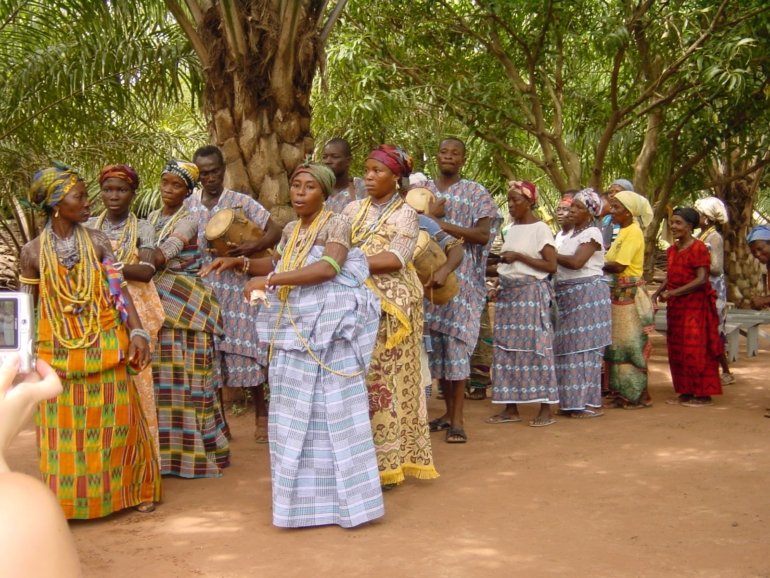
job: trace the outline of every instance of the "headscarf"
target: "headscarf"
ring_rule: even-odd
[[[728,219],[728,212],[723,202],[717,197],[710,196],[706,198],[696,200],[695,204],[695,208],[700,214],[704,216],[712,222],[722,224],[727,223]]]
[[[101,186],[108,178],[117,178],[127,183],[132,190],[135,191],[139,188],[139,177],[135,169],[129,165],[123,164],[115,164],[113,165],[108,165],[102,168],[99,177],[99,182]]]
[[[324,164],[305,162],[295,169],[291,176],[290,183],[299,173],[306,173],[311,176],[321,185],[325,198],[329,197],[333,191],[336,181],[336,177],[332,170]]]
[[[626,179],[620,178],[622,179],[617,179],[612,182],[610,186],[615,185],[622,187],[622,190],[627,191],[635,192],[634,186],[633,186],[632,182]]]
[[[412,158],[402,149],[390,144],[382,144],[375,149],[369,154],[368,159],[372,159],[380,162],[384,164],[398,177],[408,177],[411,173],[413,166]]]
[[[508,183],[510,192],[512,190],[518,193],[529,199],[531,205],[536,205],[538,197],[537,188],[534,183],[527,181],[521,181],[513,180]]]
[[[191,193],[195,187],[199,174],[199,169],[194,163],[173,159],[168,160],[161,174],[172,174],[182,178]]]
[[[560,199],[560,200],[557,206],[563,206],[570,207],[572,204],[573,200],[573,196],[565,196]]]
[[[751,243],[755,241],[763,241],[770,242],[770,225],[767,224],[763,225],[755,226],[749,233],[747,237],[747,243]]]
[[[672,214],[680,217],[684,220],[689,224],[690,224],[692,229],[697,228],[700,222],[700,217],[699,213],[695,209],[688,207],[678,207],[673,210]]]
[[[29,192],[29,201],[40,208],[53,209],[69,192],[77,183],[83,180],[76,171],[68,166],[54,161],[53,166],[40,170],[34,175]]]
[[[583,203],[593,218],[595,218],[601,213],[602,207],[602,201],[600,196],[593,188],[589,187],[579,191],[574,197],[573,200],[577,200]]]
[[[616,194],[614,199],[619,202],[635,217],[639,218],[642,228],[646,228],[651,222],[653,218],[653,213],[651,205],[647,199],[636,193],[631,191],[621,191]]]

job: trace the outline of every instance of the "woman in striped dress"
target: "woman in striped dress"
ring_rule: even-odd
[[[376,338],[379,319],[379,302],[365,284],[369,273],[366,259],[360,249],[352,248],[350,222],[326,209],[324,203],[334,188],[334,173],[323,164],[301,165],[291,177],[291,201],[299,219],[286,225],[278,251],[281,259],[219,258],[201,273],[234,269],[256,276],[247,283],[244,293],[269,291],[269,299],[258,315],[258,331],[270,344],[269,382],[272,388],[269,409],[269,441],[272,477],[273,523],[281,527],[301,527],[334,524],[351,528],[384,515],[375,451],[369,422],[365,377]]]
[[[161,474],[189,478],[222,476],[221,470],[229,465],[229,444],[225,436],[225,425],[216,393],[213,336],[222,332],[220,308],[211,290],[197,275],[201,265],[201,257],[197,246],[198,230],[197,222],[183,206],[184,199],[192,193],[198,173],[196,165],[171,159],[162,172],[160,190],[164,207],[149,214],[148,219],[154,226],[157,246],[154,257],[157,270],[155,281],[165,312],[165,319],[159,333],[159,351],[153,362],[160,443]]]

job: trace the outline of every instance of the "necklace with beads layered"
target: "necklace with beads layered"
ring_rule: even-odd
[[[156,245],[158,245],[168,237],[178,222],[189,214],[187,210],[181,205],[174,214],[169,217],[164,217],[160,210],[150,216],[149,220],[155,229],[156,231]]]
[[[117,249],[115,252],[116,261],[123,262],[131,257],[133,249],[137,246],[138,230],[138,219],[133,213],[129,213],[126,219],[117,225],[106,219],[106,211],[98,217],[95,228],[104,232],[109,238],[117,243]],[[113,238],[116,231],[120,232],[117,239]],[[107,229],[103,226],[107,222]]]
[[[303,267],[320,231],[334,213],[324,208],[317,215],[306,229],[302,230],[299,221],[296,225],[284,249],[279,268],[275,272],[282,272],[295,270]],[[279,291],[279,297],[285,301],[291,288],[290,286],[283,286]]]
[[[60,261],[56,245],[58,237],[49,225],[42,231],[40,244],[40,304],[44,308],[54,336],[66,349],[77,349],[89,347],[96,341],[100,332],[99,324],[101,283],[101,266],[93,244],[86,229],[77,225],[67,242],[72,245],[78,259],[63,276],[59,270]]]
[[[370,196],[363,202],[356,215],[351,226],[351,243],[355,246],[362,246],[366,244],[371,237],[380,227],[384,223],[402,206],[404,202],[396,191],[393,196],[382,208],[382,213],[372,224],[367,227],[364,223],[372,204],[372,200]]]

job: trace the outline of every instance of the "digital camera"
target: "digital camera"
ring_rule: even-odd
[[[18,353],[20,360],[19,374],[28,373],[34,369],[34,350],[33,346],[34,334],[34,316],[32,298],[29,294],[17,292],[0,292],[0,360],[10,354]]]

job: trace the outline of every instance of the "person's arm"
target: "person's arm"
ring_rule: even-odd
[[[547,244],[540,251],[540,258],[529,256],[518,252],[510,251],[503,252],[501,255],[501,261],[508,264],[519,262],[523,263],[536,270],[548,273],[554,273],[557,269],[556,251],[553,245]]]
[[[370,274],[390,273],[399,270],[412,260],[416,246],[419,229],[418,215],[409,205],[404,205],[390,218],[396,232],[389,244],[388,249],[367,258]]]
[[[677,289],[666,289],[655,293],[659,295],[659,299],[665,302],[674,297],[679,297],[695,291],[704,285],[708,280],[708,270],[705,266],[696,268],[695,279],[686,284],[676,288]]]
[[[282,228],[271,217],[269,212],[257,201],[249,197],[245,197],[242,209],[246,217],[262,229],[264,233],[259,239],[252,241],[247,241],[227,252],[227,256],[250,256],[275,246],[281,238]]]
[[[483,217],[476,222],[473,227],[469,228],[451,224],[444,221],[437,220],[443,230],[454,237],[469,243],[481,245],[486,245],[489,241],[491,233],[492,220],[488,217]]]
[[[147,283],[152,279],[156,271],[154,263],[154,230],[151,224],[143,219],[139,219],[137,225],[137,235],[139,263],[131,264],[125,264],[123,268],[123,274],[126,280]]]
[[[572,270],[579,270],[584,266],[597,250],[601,249],[601,247],[595,240],[591,240],[580,244],[575,253],[571,255],[557,254],[557,264]]]
[[[750,304],[751,308],[757,310],[765,308],[770,306],[770,295],[766,296],[756,296],[751,298]]]
[[[722,237],[718,234],[713,234],[708,238],[710,258],[710,267],[709,274],[715,276],[721,275],[723,273],[724,249]]]
[[[167,262],[169,262],[181,253],[185,245],[190,243],[193,239],[197,239],[198,231],[198,227],[197,222],[194,217],[188,216],[179,221],[170,235],[160,243],[158,247],[154,250],[153,259],[153,263],[157,269],[165,267]]]
[[[665,291],[668,283],[668,279],[666,275],[660,285],[651,297],[652,303],[656,304],[662,292]]]
[[[375,274],[388,273],[400,270],[404,265],[398,257],[393,253],[389,251],[384,251],[366,258],[369,266],[370,274]]]
[[[39,269],[39,253],[40,251],[39,236],[23,246],[20,255],[20,274],[21,290],[26,293],[31,295],[35,304],[37,304],[39,293],[40,272]]]

